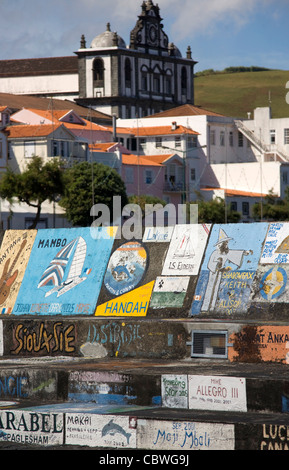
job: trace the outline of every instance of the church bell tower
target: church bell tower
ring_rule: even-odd
[[[187,103],[194,104],[194,66],[196,62],[192,59],[190,46],[184,58],[180,51],[169,39],[164,30],[159,6],[154,4],[152,0],[142,2],[141,12],[134,27],[131,32],[129,45],[115,32],[111,31],[111,27],[108,22],[105,32],[95,37],[88,48],[84,35],[81,39],[80,49],[77,51],[79,67],[79,96],[78,103],[91,107],[107,114],[115,114],[121,118],[131,118],[149,115]]]

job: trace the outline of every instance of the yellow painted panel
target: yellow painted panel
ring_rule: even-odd
[[[103,304],[97,307],[95,314],[97,316],[107,316],[105,317],[115,316],[124,317],[122,316],[138,317],[142,317],[146,316],[149,303],[154,284],[154,281],[149,283],[135,289]]]

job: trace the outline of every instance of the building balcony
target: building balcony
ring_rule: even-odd
[[[182,182],[175,182],[177,183],[171,182],[165,182],[164,185],[164,192],[171,192],[178,193],[182,193],[184,189],[184,186]]]

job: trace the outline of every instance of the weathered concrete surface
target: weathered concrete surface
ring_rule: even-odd
[[[257,450],[268,447],[269,443],[274,447],[289,445],[288,411],[282,411],[282,399],[286,396],[289,384],[288,366],[280,364],[251,364],[229,363],[225,361],[214,361],[209,363],[203,360],[193,361],[155,361],[151,360],[108,358],[101,360],[70,359],[64,358],[44,358],[34,361],[29,359],[1,360],[1,384],[6,376],[14,379],[12,384],[20,383],[22,377],[29,377],[30,389],[23,386],[23,395],[3,396],[3,386],[1,390],[1,416],[0,423],[4,423],[5,409],[12,417],[15,410],[25,410],[29,414],[42,413],[43,417],[48,412],[71,412],[71,408],[86,417],[91,413],[110,414],[122,416],[133,416],[137,419],[155,422],[159,420],[168,423],[198,423],[220,425],[220,429],[229,424],[234,426],[234,449]],[[198,410],[175,408],[164,408],[160,402],[153,404],[152,399],[161,395],[161,378],[163,374],[239,377],[246,378],[247,412],[205,410]],[[104,409],[101,400],[98,404],[92,389],[85,389],[88,383],[101,395],[103,390],[96,389],[98,379],[101,386],[120,385],[115,391],[128,397],[132,394],[133,400],[114,402],[114,393],[111,394],[111,402],[108,400]],[[32,446],[21,442],[0,442],[0,449],[42,448],[41,444]],[[84,386],[85,397],[76,402],[71,398],[76,386]],[[71,448],[67,443],[44,447],[48,449]],[[49,393],[48,382],[53,376],[54,384]],[[46,393],[39,394],[39,387]],[[112,391],[106,390],[106,397]],[[76,445],[72,448],[83,448]],[[38,382],[41,375],[43,380]],[[8,399],[7,407],[4,403]]]

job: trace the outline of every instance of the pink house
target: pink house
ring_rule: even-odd
[[[139,156],[131,154],[122,154],[122,178],[125,183],[128,196],[133,195],[148,195],[160,198],[167,203],[171,203],[176,205],[181,203],[183,191],[183,182],[182,175],[183,163],[181,158],[177,154],[163,155],[153,155]],[[177,169],[172,175],[170,165]]]

